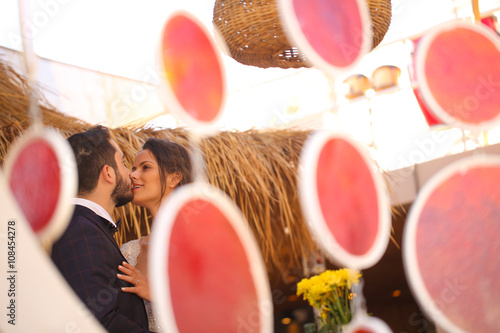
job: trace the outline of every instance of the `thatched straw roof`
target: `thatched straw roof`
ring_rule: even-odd
[[[205,161],[207,177],[210,183],[226,192],[239,207],[254,232],[270,274],[281,274],[292,271],[296,272],[301,270],[302,258],[317,250],[304,222],[299,203],[296,178],[299,155],[303,144],[310,132],[298,130],[283,130],[261,131],[251,130],[243,132],[221,132],[217,135],[203,140],[201,146]],[[29,110],[29,87],[26,78],[16,72],[7,64],[0,61],[0,159],[2,163],[11,142],[26,129],[30,126]],[[130,166],[145,140],[150,137],[164,138],[180,143],[189,149],[189,133],[184,129],[157,130],[138,127],[133,128],[117,128],[112,130],[117,142],[125,153]],[[145,210],[129,205],[116,210],[116,215],[122,218],[124,225],[116,236],[119,244],[149,233],[149,221]],[[43,115],[43,124],[55,129],[65,137],[91,127],[92,125],[60,113],[46,101],[40,92],[39,102]]]

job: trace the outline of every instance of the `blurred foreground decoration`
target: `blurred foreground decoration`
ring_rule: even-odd
[[[189,133],[190,158],[192,166],[192,182],[171,193],[162,201],[154,220],[148,253],[148,276],[151,292],[154,296],[154,311],[160,327],[167,332],[230,332],[241,331],[241,326],[245,325],[245,332],[272,332],[273,325],[272,299],[268,275],[255,235],[232,198],[208,182],[206,165],[200,143],[220,133],[215,125],[221,114],[226,99],[225,70],[222,60],[208,31],[196,17],[185,11],[177,11],[165,20],[160,46],[160,57],[163,65],[159,75],[166,78],[161,90],[166,96],[163,103],[166,109],[171,109],[174,115],[185,123]]]
[[[497,34],[481,23],[474,24],[458,21],[453,21],[435,27],[422,37],[413,41],[414,47],[414,53],[409,68],[415,95],[429,126],[444,124],[444,125],[468,130],[484,131],[498,126],[500,119],[498,108],[500,97],[495,91],[498,86],[496,79],[500,74],[500,42]]]
[[[0,283],[1,289],[8,291],[2,296],[3,304],[7,305],[7,319],[0,322],[0,332],[25,332],[32,331],[49,332],[73,330],[99,332],[104,332],[103,328],[65,282],[58,270],[44,251],[50,248],[52,241],[58,238],[65,228],[74,208],[69,202],[76,194],[77,180],[75,162],[64,137],[41,125],[41,112],[33,79],[36,75],[38,59],[33,50],[33,38],[27,38],[27,19],[30,7],[28,1],[18,1],[19,8],[23,49],[24,67],[30,80],[19,78],[10,68],[2,67],[2,72],[0,105],[2,118],[10,115],[9,111],[22,110],[29,121],[24,120],[23,135],[16,137],[12,131],[8,131],[6,136],[2,136],[2,142],[8,138],[12,144],[7,155],[7,147],[2,147],[0,175],[0,213],[4,230],[0,235],[3,252],[8,255],[0,266],[6,277]]]
[[[300,202],[311,234],[328,258],[339,267],[343,267],[359,270],[369,268],[376,264],[385,253],[389,239],[391,224],[389,199],[386,186],[375,163],[366,149],[343,134],[322,130],[310,135],[302,149],[298,179]]]
[[[500,250],[498,239],[500,232],[500,188],[498,184],[500,180],[500,157],[496,154],[483,153],[458,160],[442,169],[437,173],[423,186],[409,212],[403,236],[403,260],[407,281],[417,301],[424,312],[439,326],[446,332],[496,332],[500,326],[500,304],[498,300],[500,296],[500,283],[497,277],[500,271],[496,255]]]
[[[4,318],[0,323],[0,332],[60,332],[65,331],[96,332],[105,332],[101,325],[80,300],[67,283],[42,248],[39,235],[35,233],[17,203],[9,188],[9,180],[5,175],[0,167],[0,209],[3,229],[0,244],[5,257],[0,264],[0,268],[4,273],[4,277],[0,282],[0,288],[5,291],[1,297],[4,307]],[[39,177],[35,171],[34,179]]]

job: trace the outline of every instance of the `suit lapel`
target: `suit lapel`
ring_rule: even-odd
[[[100,220],[100,223],[96,223],[96,224],[104,233],[108,238],[120,252],[121,253],[116,241],[107,226],[107,225],[109,222],[105,219],[99,216],[98,216]]]
[[[111,233],[111,231],[107,228],[107,224],[109,223],[106,219],[101,217],[91,210],[85,207],[77,205],[77,209],[83,209],[82,214],[88,217],[90,221],[96,225],[106,236],[108,239],[114,246],[118,251],[121,255],[121,251],[116,241]]]

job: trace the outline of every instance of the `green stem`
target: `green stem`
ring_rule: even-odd
[[[334,298],[335,302],[335,304],[337,307],[342,318],[342,323],[347,323],[348,321],[344,313],[344,310],[340,305],[341,302],[339,298],[337,288],[334,289],[336,290],[332,290],[332,294]]]
[[[351,305],[351,299],[350,301],[349,296],[351,292],[351,290],[347,288],[346,289],[344,293],[344,306],[349,309],[348,314],[347,316],[349,321],[352,319],[352,309],[350,305]]]
[[[329,308],[331,309],[332,317],[333,315],[336,324],[340,324],[342,322],[340,317],[337,314],[337,313],[334,308],[335,307],[333,303],[332,303],[327,300]]]
[[[322,313],[321,304],[318,304],[315,299],[313,299],[314,305],[318,310],[319,314],[320,322],[324,323],[325,326],[327,323],[326,319],[322,317]]]

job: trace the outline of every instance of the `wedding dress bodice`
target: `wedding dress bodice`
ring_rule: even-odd
[[[140,253],[140,242],[139,244],[140,239],[136,239],[128,242],[122,245],[121,249],[120,249],[123,255],[126,259],[129,264],[136,266],[137,264],[137,259]],[[152,307],[150,302],[144,300],[148,321],[149,330],[153,332],[159,332],[160,330],[159,324],[157,319],[155,318]]]

